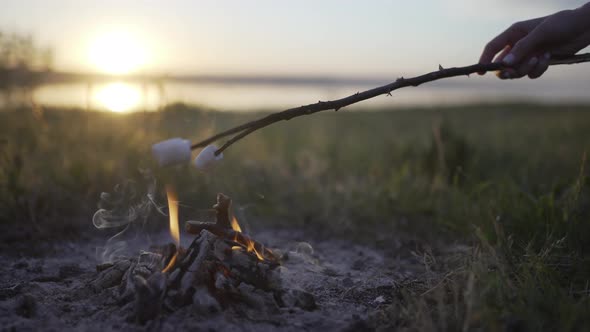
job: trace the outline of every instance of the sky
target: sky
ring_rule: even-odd
[[[476,62],[483,47],[487,41],[516,21],[549,14],[558,10],[577,7],[585,1],[523,0],[519,1],[499,0],[495,1],[459,0],[386,1],[310,0],[286,1],[264,0],[241,1],[217,0],[171,0],[167,1],[127,0],[1,0],[0,5],[0,30],[31,33],[40,44],[53,46],[55,53],[55,69],[62,70],[102,71],[95,58],[105,57],[98,51],[91,51],[106,36],[124,35],[141,50],[141,61],[133,71],[150,73],[189,74],[329,75],[334,76],[387,76],[391,73],[418,73],[436,69],[439,63],[446,67],[472,64]],[[110,48],[126,50],[124,45]]]

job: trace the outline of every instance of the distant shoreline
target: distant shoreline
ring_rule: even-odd
[[[210,109],[246,112],[262,110],[276,111],[322,101],[338,99],[388,83],[396,79],[361,77],[252,75],[128,75],[124,76],[101,74],[52,71],[32,71],[12,69],[0,71],[0,107],[8,105],[33,103],[55,107],[93,109],[124,108],[125,112],[132,111],[159,110],[169,104],[180,103],[191,105],[204,105]],[[453,78],[395,92],[390,96],[375,97],[351,109],[397,109],[416,106],[429,108],[441,106],[514,103],[559,104],[590,104],[590,80],[580,76],[575,79],[565,79],[558,71],[538,80],[527,80],[500,81],[491,75]]]
[[[331,76],[326,75],[318,76],[308,75],[304,76],[284,75],[247,75],[199,74],[181,75],[159,74],[134,74],[122,75],[60,71],[36,71],[15,69],[0,69],[0,74],[9,84],[12,77],[15,84],[28,83],[35,85],[45,85],[71,83],[100,83],[116,81],[130,83],[152,83],[156,82],[163,83],[198,83],[221,84],[276,85],[322,85],[341,86],[358,85],[362,86],[383,84],[391,81],[396,78],[375,77]]]
[[[400,112],[424,112],[428,113],[432,112],[449,111],[457,112],[474,110],[481,111],[505,109],[520,112],[524,111],[543,112],[558,112],[562,109],[581,111],[590,111],[590,102],[580,103],[562,102],[552,103],[548,103],[520,100],[511,100],[513,101],[491,102],[478,102],[459,104],[449,104],[433,106],[423,105],[393,105],[390,107],[365,107],[358,105],[350,108],[341,114],[352,113],[356,114],[363,113]],[[147,113],[171,112],[185,111],[192,112],[217,112],[227,114],[260,114],[262,115],[281,111],[284,109],[254,109],[246,111],[240,110],[222,110],[196,104],[187,104],[180,102],[177,102],[168,104],[159,110],[148,110]],[[47,105],[36,105],[37,109],[39,107],[45,112],[81,112],[102,114],[103,113],[114,113],[107,110],[95,109],[86,110],[82,107],[71,106]],[[34,110],[32,106],[22,105],[24,106],[12,107],[8,108],[0,106],[0,113],[21,112],[21,111]],[[119,115],[129,115],[147,112],[139,109],[127,112],[123,112]]]

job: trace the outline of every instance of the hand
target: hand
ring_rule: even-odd
[[[510,79],[528,76],[533,79],[539,77],[548,69],[549,61],[552,55],[572,55],[590,44],[590,3],[575,10],[568,10],[544,17],[515,23],[487,44],[478,62],[485,64],[492,62],[502,61],[505,65],[510,67],[499,72],[498,76],[503,79]]]

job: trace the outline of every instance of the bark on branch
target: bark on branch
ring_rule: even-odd
[[[236,142],[253,132],[274,123],[285,120],[286,121],[299,116],[312,114],[323,111],[332,110],[337,111],[342,108],[381,95],[391,95],[392,91],[405,87],[411,86],[415,87],[425,83],[445,78],[461,76],[468,76],[474,73],[482,72],[497,71],[508,67],[500,63],[491,63],[489,64],[476,64],[464,67],[444,68],[439,66],[439,70],[411,78],[406,78],[402,77],[391,83],[378,87],[351,95],[341,99],[330,101],[320,101],[316,103],[302,106],[271,114],[257,120],[252,121],[224,131],[192,145],[190,149],[195,149],[200,147],[204,147],[226,136],[237,134],[222,145],[214,154],[217,155]],[[590,53],[576,55],[567,57],[555,57],[551,59],[549,65],[555,65],[574,64],[586,62],[590,62]]]

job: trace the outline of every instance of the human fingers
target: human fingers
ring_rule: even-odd
[[[517,67],[509,68],[503,70],[499,73],[498,77],[502,79],[515,79],[523,77],[527,75],[535,68],[539,61],[538,56],[532,56]]]
[[[551,54],[558,55],[556,54],[563,55],[571,55],[575,54],[582,49],[590,45],[590,30],[571,40],[561,43],[557,45],[552,45],[550,50]]]
[[[502,33],[497,36],[486,44],[478,62],[481,64],[486,64],[490,63],[496,54],[506,49],[506,47],[510,45],[520,38],[519,32],[515,30],[513,25]],[[484,72],[479,72],[480,76],[486,73]]]
[[[551,55],[547,52],[542,56],[540,57],[538,62],[536,66],[528,73],[529,78],[534,79],[538,78],[539,77],[545,73],[549,66],[549,62]]]
[[[511,47],[510,46],[506,46],[492,61],[493,62],[501,62],[504,57],[511,51]]]
[[[502,59],[503,63],[509,66],[514,66],[520,64],[523,60],[532,58],[531,55],[535,49],[537,47],[541,44],[543,36],[539,31],[535,29],[525,37],[516,42],[509,53]],[[524,66],[528,63],[523,63]]]

